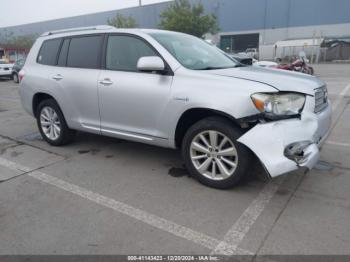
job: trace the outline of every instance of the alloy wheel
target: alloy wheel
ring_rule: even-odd
[[[41,110],[40,117],[40,121],[41,127],[43,132],[47,138],[54,141],[58,139],[60,137],[61,131],[61,124],[58,116],[54,109],[50,107],[46,106]]]
[[[200,174],[212,180],[224,180],[230,177],[234,174],[238,164],[238,155],[237,150],[234,144],[229,137],[217,131],[211,130],[207,130],[195,136],[191,143],[190,150],[190,154],[191,160],[194,166]]]

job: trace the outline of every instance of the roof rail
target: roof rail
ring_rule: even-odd
[[[106,30],[115,28],[113,26],[103,25],[96,25],[98,26],[84,27],[72,28],[60,30],[51,31],[43,33],[41,36],[47,36],[64,33],[75,32],[83,31],[100,30]]]

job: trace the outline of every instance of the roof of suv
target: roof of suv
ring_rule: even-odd
[[[95,26],[87,27],[71,28],[46,32],[41,35],[41,37],[46,37],[60,35],[58,36],[67,35],[79,35],[85,33],[96,33],[101,32],[99,33],[114,32],[134,33],[138,33],[142,32],[147,34],[152,33],[160,32],[169,33],[176,33],[176,32],[154,29],[148,29],[134,28],[122,29],[111,26],[105,25],[99,25]]]

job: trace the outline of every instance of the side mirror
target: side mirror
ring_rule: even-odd
[[[141,57],[138,61],[137,65],[137,69],[140,71],[151,72],[153,71],[160,72],[165,70],[165,66],[164,62],[160,57],[156,56],[151,56],[147,57]]]

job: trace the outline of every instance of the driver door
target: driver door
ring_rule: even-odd
[[[141,57],[150,56],[159,56],[159,54],[144,40],[139,37],[125,34],[111,34],[108,38],[106,46],[105,69],[101,73],[99,79],[99,103],[101,119],[101,129],[103,134],[118,137],[139,140],[150,140],[154,137],[167,139],[167,135],[161,132],[159,128],[159,123],[162,119],[162,115],[170,97],[170,90],[173,76],[154,73],[141,72],[137,70],[137,62]]]

